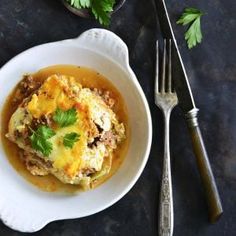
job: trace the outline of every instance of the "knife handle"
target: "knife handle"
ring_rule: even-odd
[[[221,201],[217,188],[210,164],[201,133],[198,123],[197,114],[199,110],[196,108],[188,112],[186,115],[187,122],[188,126],[191,136],[193,148],[196,158],[198,167],[203,185],[207,200],[208,205],[209,217],[211,223],[213,223],[217,221],[222,214],[223,212]]]

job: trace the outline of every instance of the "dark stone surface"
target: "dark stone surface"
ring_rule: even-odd
[[[200,124],[221,196],[224,209],[224,216],[214,225],[209,224],[207,220],[207,208],[200,180],[186,127],[179,108],[174,110],[171,121],[171,145],[173,185],[175,220],[174,235],[185,236],[198,236],[212,235],[227,236],[236,235],[236,123],[236,110],[235,106],[236,96],[236,43],[236,20],[235,16],[236,4],[235,0],[222,1],[218,0],[199,1],[195,0],[166,0],[171,18],[192,86],[197,105],[200,109]],[[35,235],[65,236],[84,235],[102,236],[107,235],[157,235],[157,216],[162,160],[162,119],[160,111],[155,107],[153,100],[154,67],[155,55],[155,41],[158,33],[152,1],[140,0],[129,0],[113,17],[110,29],[120,36],[128,45],[130,53],[130,62],[148,99],[152,113],[154,133],[151,154],[147,165],[141,177],[129,193],[120,201],[108,209],[92,216],[80,219],[54,222],[49,224]],[[17,54],[30,47],[47,42],[75,37],[87,29],[100,26],[92,19],[81,19],[68,12],[59,1],[37,0],[0,0],[0,66]],[[184,29],[174,23],[184,7],[195,6],[208,13],[202,19],[202,27],[204,36],[203,43],[190,51],[186,47],[183,37]],[[0,235],[24,235],[8,228],[0,222]]]

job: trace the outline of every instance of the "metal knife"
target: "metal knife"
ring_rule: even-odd
[[[198,117],[197,117],[199,109],[195,105],[188,78],[178,47],[168,14],[165,2],[164,0],[154,0],[161,30],[164,38],[173,40],[174,47],[173,52],[173,63],[174,79],[175,89],[178,97],[179,103],[185,117],[191,137],[194,151],[196,157],[197,163],[204,189],[208,205],[209,218],[212,223],[216,221],[222,215],[223,211],[220,197],[217,188],[208,157],[202,137],[198,123]]]

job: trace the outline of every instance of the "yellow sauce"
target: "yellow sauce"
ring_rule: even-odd
[[[60,74],[69,75],[75,77],[78,81],[84,87],[92,88],[96,88],[104,90],[107,90],[111,92],[111,97],[115,100],[115,104],[112,110],[117,114],[119,121],[124,123],[126,130],[126,138],[118,147],[114,152],[113,156],[112,167],[110,173],[97,181],[92,187],[96,187],[101,184],[112,176],[117,170],[120,166],[125,156],[127,151],[130,138],[130,131],[127,112],[123,99],[121,95],[118,91],[112,84],[112,83],[100,74],[93,70],[87,68],[69,65],[55,65],[57,66],[52,66],[42,69],[33,75],[33,78],[38,81],[44,81],[48,77],[53,74]],[[39,188],[44,191],[50,192],[61,191],[71,193],[81,190],[79,186],[77,185],[64,184],[52,175],[42,176],[33,176],[26,168],[24,164],[21,160],[19,155],[22,151],[17,145],[7,139],[4,135],[7,133],[9,120],[19,104],[14,103],[13,101],[16,92],[17,86],[8,97],[6,100],[2,113],[2,124],[1,137],[4,149],[7,157],[9,161],[19,174],[20,174],[31,183]]]

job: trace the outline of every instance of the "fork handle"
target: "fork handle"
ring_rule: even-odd
[[[172,236],[173,232],[173,204],[172,189],[171,170],[170,161],[169,140],[169,128],[170,112],[172,111],[166,111],[168,112],[164,112],[165,125],[164,136],[164,152],[163,167],[162,178],[160,194],[159,218],[159,236]]]
[[[198,121],[197,117],[198,109],[194,109],[190,111],[186,115],[188,126],[192,140],[193,148],[196,158],[198,167],[203,185],[207,200],[208,206],[209,216],[210,222],[214,223],[215,222],[219,219],[223,212],[221,201],[216,184],[212,171],[210,164],[205,146],[203,140],[200,129],[198,125]]]

